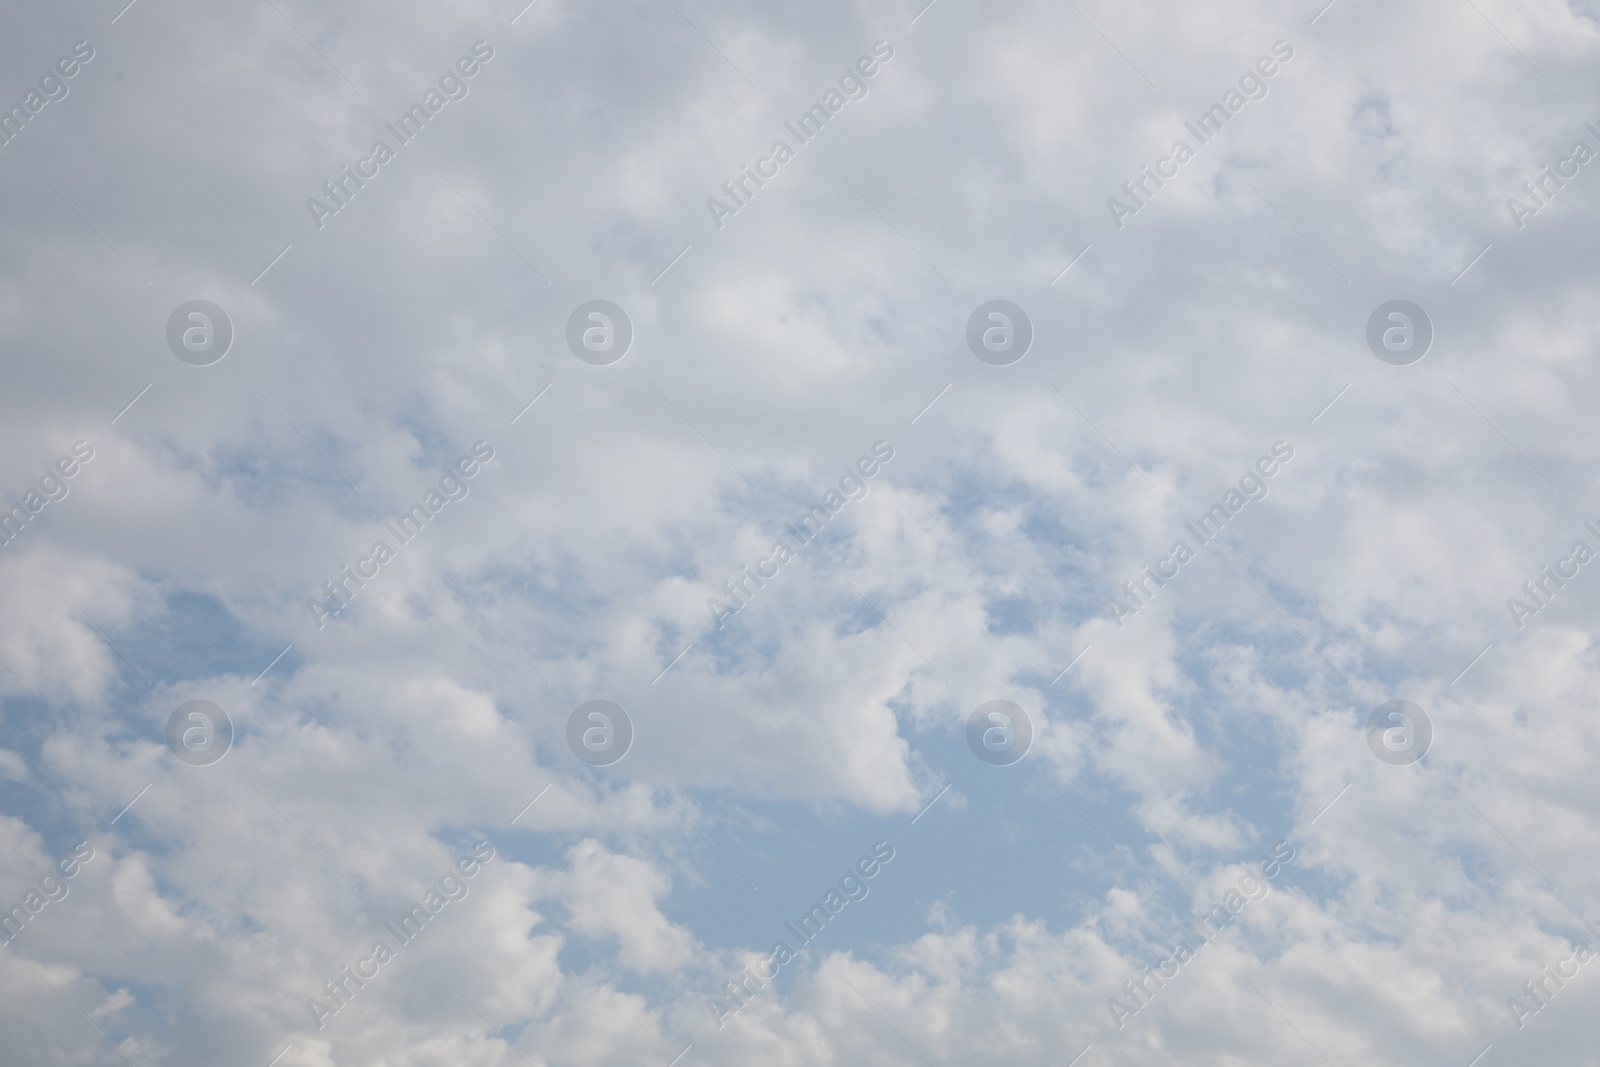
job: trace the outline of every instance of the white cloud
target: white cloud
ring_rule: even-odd
[[[0,155],[12,213],[0,246],[0,333],[5,345],[0,495],[16,500],[73,440],[92,441],[96,459],[0,555],[0,887],[13,901],[82,839],[98,856],[7,950],[0,1018],[16,1063],[267,1064],[460,1063],[612,1064],[689,1063],[1062,1063],[1093,1043],[1082,1063],[1358,1061],[1568,1062],[1584,1047],[1584,972],[1518,1031],[1505,1003],[1599,917],[1590,866],[1596,674],[1587,568],[1519,631],[1504,601],[1587,530],[1594,441],[1590,240],[1600,182],[1586,165],[1519,231],[1504,202],[1585,131],[1597,17],[1586,5],[1120,7],[1103,3],[741,9],[704,1],[610,5],[418,5],[14,12],[0,41],[4,70],[36,72],[85,37],[98,54]],[[793,904],[876,836],[896,841],[896,875],[719,1031],[704,1001],[769,944]],[[1285,878],[1117,1032],[1105,1004],[1277,839],[1300,850]],[[480,837],[500,850],[471,888],[320,1032],[304,1005]],[[703,203],[879,38],[896,58],[721,231]],[[479,37],[496,58],[321,231],[304,204]],[[1123,629],[1103,609],[1275,440],[1296,448],[1285,471]],[[704,605],[876,440],[896,458],[722,629]],[[496,458],[322,630],[306,604],[478,439]],[[1295,58],[1121,230],[1104,205],[1279,38]],[[1000,295],[1026,306],[1037,332],[1028,357],[1005,369],[973,360],[962,336],[971,308]],[[988,769],[965,751],[966,716],[997,696],[1023,704],[1039,729],[1026,762]],[[232,352],[206,369],[175,361],[162,336],[171,309],[197,296],[221,303],[237,330]],[[225,706],[238,734],[222,763],[191,768],[164,751],[166,716],[196,696]],[[594,296],[622,303],[637,333],[626,359],[599,369],[565,352],[566,315]],[[1396,296],[1421,302],[1437,329],[1426,360],[1393,368],[1365,351],[1366,316]],[[1424,764],[1388,767],[1366,748],[1366,715],[1394,696],[1425,706],[1436,737]],[[635,747],[613,768],[584,767],[566,748],[567,714],[597,696],[628,709]],[[1094,820],[1056,818],[1057,786]]]

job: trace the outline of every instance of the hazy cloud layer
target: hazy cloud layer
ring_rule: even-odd
[[[999,3],[731,5],[702,0],[225,6],[118,1],[9,11],[0,38],[0,347],[0,708],[0,1064],[169,1065],[1055,1064],[1585,1064],[1600,931],[1597,794],[1600,558],[1594,235],[1600,218],[1600,9],[1591,3]]]

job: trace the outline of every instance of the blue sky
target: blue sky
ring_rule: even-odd
[[[95,455],[0,554],[0,898],[24,912],[0,959],[0,1064],[480,1065],[986,1064],[1587,1063],[1594,975],[1547,979],[1596,919],[1594,573],[1584,565],[1520,629],[1506,604],[1600,519],[1593,475],[1595,164],[1544,178],[1590,131],[1599,24],[1591,4],[1481,0],[1457,7],[1272,2],[731,5],[709,0],[215,7],[125,0],[9,12],[0,39],[0,96],[29,116],[0,154],[8,223],[0,237],[0,499],[22,506],[43,471],[86,441]],[[721,1025],[708,1003],[880,840],[896,855],[773,984]],[[336,1015],[308,1007],[459,855],[486,839],[499,855]],[[720,228],[705,203],[881,41],[894,58]],[[321,227],[306,203],[475,46],[494,58]],[[1296,850],[1269,892],[1143,1005],[1123,989],[1283,840]],[[1107,205],[1279,41],[1294,58],[1131,217]],[[895,455],[722,626],[706,605],[882,441]],[[616,701],[635,731],[624,759],[594,767],[568,746],[567,717],[588,700]],[[994,699],[1022,707],[1034,738],[1020,762],[992,767],[967,746],[968,716]],[[235,739],[220,761],[196,766],[168,749],[168,718],[191,699],[223,708]],[[1374,309],[1402,298],[1423,308],[1435,335],[1424,359],[1397,366],[1367,346]],[[235,333],[227,355],[204,367],[168,347],[168,318],[194,299],[222,307]],[[1367,738],[1373,709],[1403,698],[1429,716],[1432,748],[1410,765],[1378,759]],[[968,348],[968,317],[995,299],[1020,306],[1034,334],[1025,358],[1003,365]],[[1280,441],[1295,454],[1209,545],[1185,530]],[[620,361],[578,358],[568,318],[595,299],[622,307],[634,337]],[[481,441],[495,454],[407,545],[387,529]],[[1107,604],[1183,538],[1196,556],[1120,625]],[[309,605],[381,538],[396,552],[323,627]],[[29,912],[26,896],[82,841],[96,849],[59,899]],[[1546,204],[1527,217],[1507,205],[1539,179]],[[39,85],[84,40],[74,74]]]

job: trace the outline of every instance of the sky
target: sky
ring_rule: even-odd
[[[1600,755],[1600,506],[1595,233],[1600,222],[1600,7],[1589,0],[1201,0],[1195,4],[934,0],[733,5],[710,0],[187,3],[68,0],[0,15],[0,606],[0,1064],[171,1067],[978,1065],[1589,1064],[1600,988],[1600,790],[1589,771]]]

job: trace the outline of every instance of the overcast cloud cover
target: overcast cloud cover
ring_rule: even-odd
[[[1108,2],[551,0],[441,4],[70,0],[10,6],[0,21],[0,345],[0,696],[0,1064],[183,1067],[742,1065],[1591,1064],[1600,987],[1599,657],[1591,630],[1600,599],[1595,237],[1600,236],[1600,7],[1590,0]],[[576,717],[589,700],[614,701],[627,720]]]

